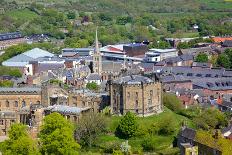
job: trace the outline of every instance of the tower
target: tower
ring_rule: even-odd
[[[96,28],[96,32],[95,45],[95,49],[93,53],[93,71],[94,73],[98,73],[100,76],[102,72],[102,60],[101,51],[100,53],[98,38],[97,30]]]

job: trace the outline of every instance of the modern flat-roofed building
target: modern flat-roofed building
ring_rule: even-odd
[[[173,57],[177,57],[178,55],[178,50],[176,49],[151,49],[146,53],[145,54],[145,61],[150,62],[156,62],[163,61],[165,59]]]

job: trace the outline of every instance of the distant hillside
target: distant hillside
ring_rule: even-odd
[[[232,2],[229,0],[141,0],[85,0],[2,0],[4,4],[8,2],[14,1],[19,4],[23,5],[27,5],[35,2],[43,5],[47,7],[54,7],[65,10],[76,10],[86,12],[106,12],[114,14],[128,14],[151,13],[162,13],[185,12],[208,11],[226,12],[225,11],[232,12]]]

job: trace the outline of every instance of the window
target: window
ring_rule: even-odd
[[[35,102],[38,104],[40,104],[40,101]]]
[[[22,107],[25,107],[26,105],[26,103],[23,99],[22,103]]]
[[[18,101],[15,101],[15,107],[18,107]]]
[[[7,99],[6,103],[6,107],[9,107],[9,101]]]
[[[138,108],[139,104],[138,106],[138,100],[136,100],[135,105],[135,111],[138,115],[139,111]]]
[[[136,99],[138,99],[138,92],[136,92]]]
[[[4,123],[4,121],[2,120],[0,120],[0,125],[3,125]]]
[[[150,98],[152,98],[153,94],[153,90],[150,90]]]
[[[74,116],[74,121],[77,122],[77,116]]]
[[[82,101],[82,106],[85,107],[85,103],[86,102]]]
[[[127,98],[130,99],[130,92],[127,93]]]

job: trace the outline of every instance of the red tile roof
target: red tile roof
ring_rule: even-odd
[[[216,37],[212,38],[214,42],[218,43],[223,42],[226,40],[232,40],[232,37]]]

